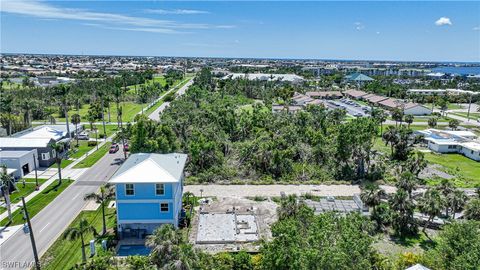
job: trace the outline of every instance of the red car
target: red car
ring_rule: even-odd
[[[117,144],[112,144],[109,150],[109,153],[116,153],[119,149],[119,145]]]

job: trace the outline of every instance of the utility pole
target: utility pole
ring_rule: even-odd
[[[36,184],[36,188],[37,190],[39,186],[38,184],[38,180],[37,167],[37,163],[36,159],[37,159],[35,154],[33,154],[35,174]]]
[[[23,208],[29,231],[31,243],[35,261],[35,269],[40,270],[40,264],[37,251],[34,235],[29,216],[24,197],[22,197],[22,200]]]

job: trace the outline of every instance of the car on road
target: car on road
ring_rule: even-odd
[[[119,145],[115,143],[116,144],[112,144],[109,150],[109,153],[116,153],[119,149]]]

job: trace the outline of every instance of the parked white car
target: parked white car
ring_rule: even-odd
[[[79,134],[78,135],[78,139],[81,140],[89,140],[89,134],[87,132],[83,132]]]

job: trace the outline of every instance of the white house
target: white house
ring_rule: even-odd
[[[416,135],[417,134],[424,136],[427,143],[429,149],[435,152],[440,153],[458,153],[463,155],[471,159],[476,161],[480,161],[480,143],[476,140],[476,136],[474,133],[467,131],[448,131],[433,129],[428,129],[421,131],[416,131]]]

